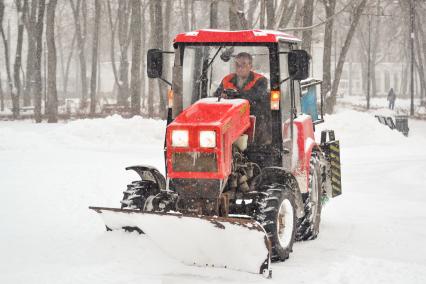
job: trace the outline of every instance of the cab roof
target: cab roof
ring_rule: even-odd
[[[292,35],[284,33],[284,32],[268,30],[258,30],[260,29],[248,30],[233,31],[210,29],[202,29],[194,31],[179,34],[174,38],[174,43],[246,43],[272,43],[281,42],[296,43],[301,42],[301,40]]]

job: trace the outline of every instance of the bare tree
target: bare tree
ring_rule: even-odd
[[[74,0],[69,0],[73,15],[75,25],[77,40],[78,52],[79,56],[80,68],[80,72],[82,87],[82,95],[81,99],[80,108],[84,110],[86,108],[88,92],[87,74],[85,50],[86,32],[86,18],[87,14],[86,9],[86,1],[84,0],[81,4],[81,0],[76,0],[76,3],[74,3]],[[82,27],[81,20],[81,14],[83,19],[83,25]]]
[[[249,25],[244,13],[244,1],[240,0],[233,0],[230,2],[229,9],[229,16],[230,28],[231,30],[235,30],[248,29]]]
[[[313,18],[314,0],[306,0],[304,1],[303,12],[303,24],[301,24],[305,27],[311,26],[313,23]],[[302,49],[307,50],[309,53],[311,49],[312,37],[312,29],[308,29],[303,31],[302,38],[303,40],[302,45]]]
[[[265,29],[266,25],[265,27],[266,10],[266,5],[265,1],[267,0],[260,0],[260,12],[259,10],[260,18],[260,25],[259,23],[260,29]]]
[[[147,6],[148,5],[145,1],[142,11],[141,24],[141,31],[144,36],[144,40],[141,41],[141,91],[142,89],[141,97],[142,95],[141,100],[142,108],[145,108],[146,104],[146,91],[145,93],[146,87],[146,71],[145,67],[146,61],[146,38],[147,40],[146,31],[146,19],[145,15]]]
[[[99,41],[99,30],[101,14],[101,5],[100,0],[95,0],[95,6],[94,31],[92,43],[92,59],[91,72],[90,95],[90,114],[94,116],[96,109],[96,94],[97,90],[96,86],[97,80],[98,51]]]
[[[46,36],[48,55],[47,61],[48,75],[48,81],[47,92],[48,96],[47,105],[48,123],[54,123],[58,122],[58,101],[56,85],[56,67],[57,61],[56,57],[55,34],[55,13],[57,2],[57,0],[50,0],[47,6],[46,17]]]
[[[219,28],[218,27],[218,1],[216,0],[212,0],[210,4],[210,28],[215,29]]]
[[[332,19],[325,24],[324,35],[323,63],[323,80],[321,93],[325,96],[331,89],[331,56],[332,50],[333,34],[333,30],[334,20]],[[326,12],[326,18],[330,18],[334,13],[336,4],[336,0],[323,0],[324,7]]]
[[[37,19],[34,32],[36,41],[36,48],[33,74],[34,88],[32,88],[34,100],[34,104],[35,108],[34,109],[35,119],[36,123],[41,123],[42,119],[41,107],[42,103],[42,89],[41,66],[41,62],[43,47],[42,38],[43,40],[43,26],[45,7],[45,0],[39,0],[38,4],[38,8]]]
[[[130,34],[130,20],[131,6],[129,0],[120,0],[118,3],[118,40],[120,48],[120,58],[119,81],[119,92],[118,96],[117,101],[120,105],[128,105],[129,91],[129,71],[128,48],[129,48],[131,39]]]
[[[378,55],[379,46],[381,39],[380,37],[381,33],[381,19],[379,15],[381,7],[381,1],[377,0],[376,5],[376,12],[374,20],[374,24],[373,26],[374,30],[372,46],[371,50],[370,71],[370,78],[372,88],[371,91],[372,91],[370,96],[375,97],[377,93],[376,70],[376,67],[379,61],[377,57]]]
[[[14,85],[15,89],[13,97],[12,96],[13,113],[16,118],[19,114],[19,100],[21,92],[21,83],[20,76],[22,49],[23,44],[24,26],[24,21],[28,8],[28,0],[24,0],[23,6],[21,0],[16,0],[15,3],[17,9],[18,15],[18,32],[16,52],[15,58],[14,69]]]
[[[127,53],[131,38],[129,28],[129,23],[131,6],[128,0],[118,1],[118,9],[115,21],[113,18],[111,4],[110,0],[108,0],[107,3],[109,22],[111,33],[111,46],[110,53],[112,66],[116,85],[118,87],[117,98],[117,104],[122,105],[127,105],[129,96],[129,82],[128,73],[129,65]],[[115,62],[115,37],[118,28],[118,39],[120,50],[120,66],[118,71]]]
[[[183,2],[183,6],[181,9],[181,16],[183,20],[183,23],[184,31],[189,31],[191,27],[191,21],[189,15],[191,14],[189,13],[190,7],[190,0],[182,0]],[[182,6],[182,4],[182,3],[178,3]]]
[[[155,80],[153,79],[148,79],[148,96],[147,100],[148,110],[148,117],[152,118],[154,115],[154,100],[155,84],[154,86]],[[155,37],[155,24],[154,26],[155,20],[155,10],[153,2],[151,1],[149,5],[150,33],[150,48],[153,48],[155,45],[153,38]],[[189,0],[185,0],[185,9],[188,9],[189,4]]]
[[[296,4],[298,0],[282,0],[278,9],[277,8],[278,12],[274,21],[274,29],[282,29],[286,28],[290,21],[295,10],[296,6]]]
[[[163,24],[162,5],[162,1],[154,1],[150,3],[150,11],[151,33],[150,37],[151,41],[151,47],[154,48],[163,49]],[[159,104],[158,113],[160,117],[165,117],[166,113],[166,89],[164,84],[161,80],[157,80],[158,84],[159,94],[159,99],[160,97]],[[148,99],[149,110],[154,111],[149,104],[153,104],[153,97],[150,98],[153,89],[153,85],[151,85],[150,92]],[[153,79],[150,79],[150,83],[152,84]],[[154,114],[150,113],[151,117]]]
[[[267,22],[266,27],[268,29],[273,29],[275,18],[275,11],[276,9],[274,1],[265,1],[265,6]]]
[[[24,18],[24,21],[27,33],[27,49],[26,72],[26,77],[24,90],[23,95],[23,105],[27,106],[31,105],[31,97],[33,85],[34,78],[33,77],[35,60],[36,46],[36,30],[37,14],[38,0],[31,0],[31,7],[29,13],[27,13],[27,17]]]
[[[328,113],[332,113],[334,109],[336,102],[337,93],[339,84],[343,69],[343,67],[346,57],[348,51],[354,34],[360,18],[363,11],[366,5],[367,0],[361,0],[354,8],[354,10],[350,27],[346,35],[345,41],[340,53],[339,58],[336,69],[330,95],[327,99],[326,104],[326,109]]]
[[[9,46],[8,41],[11,39],[7,39],[3,28],[3,19],[5,6],[4,4],[4,0],[0,0],[0,31],[3,41],[5,57],[6,68],[7,78],[7,84],[9,92],[11,96],[12,102],[14,102],[15,101],[13,89],[13,84],[11,75],[10,64]],[[13,111],[14,117],[16,114],[15,105],[13,105]]]
[[[72,38],[70,46],[64,46],[63,39],[63,34],[66,35],[66,31],[70,28],[63,23],[68,19],[65,16],[57,14],[56,18],[57,22],[56,28],[57,32],[57,40],[60,59],[61,65],[62,91],[64,96],[67,97],[69,75],[71,63],[74,52],[74,49],[76,41],[76,35],[75,28]],[[62,9],[65,9],[65,5],[62,5]],[[67,54],[65,54],[65,50],[69,50]]]
[[[258,7],[259,1],[249,1],[249,7],[247,13],[247,23],[248,27],[252,28],[256,25],[255,24],[256,21],[254,17],[256,8]]]
[[[303,1],[297,1],[295,14],[293,26],[298,27],[302,26],[303,12]],[[300,33],[299,31],[295,31],[295,36],[300,37]]]
[[[416,22],[415,37],[415,41],[417,53],[418,63],[418,69],[420,81],[421,91],[420,96],[421,102],[423,102],[425,97],[426,97],[426,74],[425,70],[426,60],[426,40],[424,30],[422,24],[420,13],[418,10],[416,16],[417,21]]]
[[[132,115],[140,115],[141,101],[141,95],[140,72],[140,66],[141,44],[141,4],[140,0],[131,0],[131,12],[132,10],[131,19],[132,48],[132,55],[131,78],[131,103]]]
[[[1,72],[0,75],[0,111],[2,111],[3,113],[4,109],[4,98],[2,86],[1,76]]]

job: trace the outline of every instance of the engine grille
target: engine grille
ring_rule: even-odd
[[[175,172],[218,172],[217,165],[217,158],[216,153],[194,152],[177,152],[172,154],[172,167]]]

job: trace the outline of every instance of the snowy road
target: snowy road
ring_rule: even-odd
[[[165,122],[139,119],[124,120],[117,117],[100,120],[75,121],[67,124],[47,125],[36,125],[29,122],[0,122],[0,283],[252,283],[418,283],[426,283],[426,154],[426,122],[410,121],[410,137],[406,138],[378,123],[371,114],[344,110],[328,118],[326,124],[320,127],[334,128],[341,142],[343,195],[329,202],[323,209],[321,231],[318,240],[295,244],[293,253],[288,261],[273,265],[273,280],[267,280],[257,275],[222,269],[207,269],[185,266],[167,256],[152,244],[148,237],[118,232],[105,233],[100,218],[86,208],[90,205],[118,206],[122,191],[130,180],[137,178],[136,174],[124,171],[125,166],[142,163],[150,164],[162,169],[162,135]]]

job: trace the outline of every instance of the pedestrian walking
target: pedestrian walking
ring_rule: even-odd
[[[396,97],[396,95],[392,87],[389,91],[387,98],[387,99],[389,102],[389,109],[393,110],[394,108]]]

